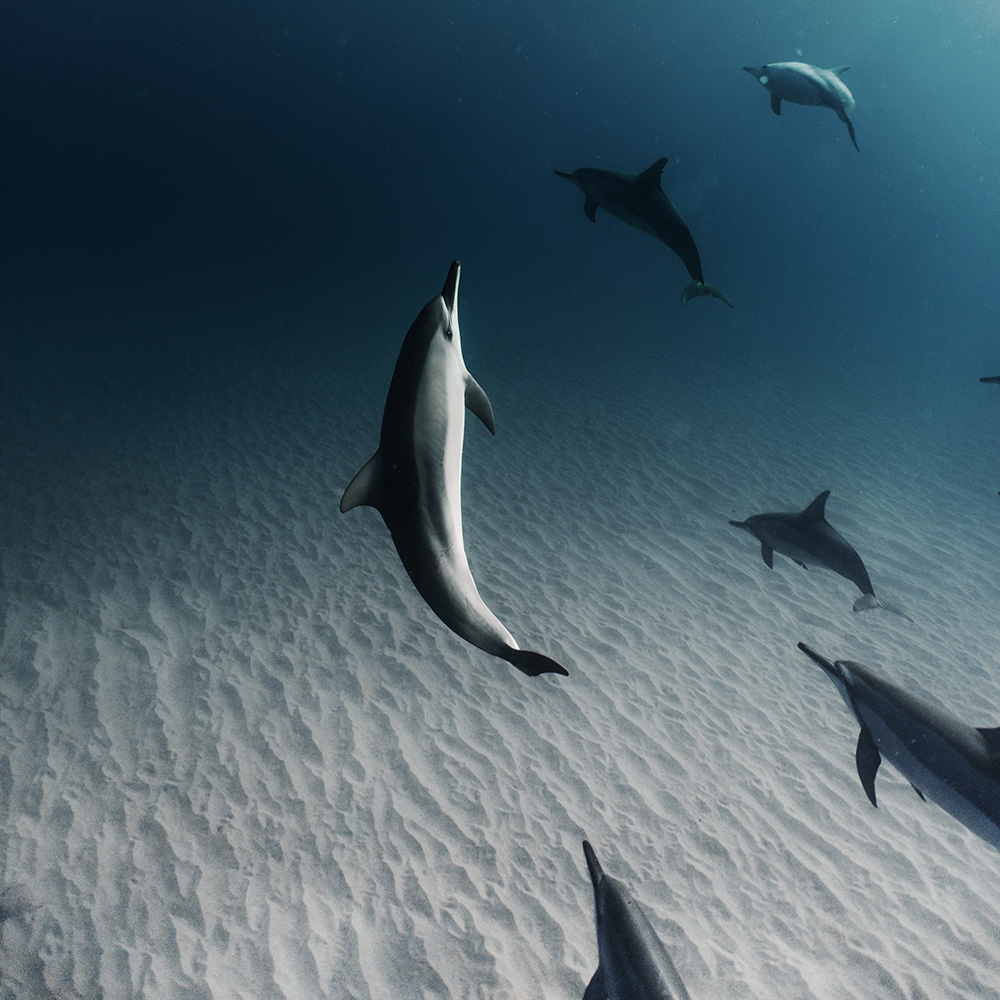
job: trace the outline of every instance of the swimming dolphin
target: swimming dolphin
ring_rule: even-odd
[[[756,78],[771,93],[771,108],[777,116],[781,114],[781,101],[786,100],[792,103],[831,108],[847,126],[851,140],[855,147],[859,151],[852,122],[849,116],[854,111],[855,101],[850,91],[839,78],[849,67],[845,66],[832,69],[824,69],[801,62],[783,62],[767,64],[758,68],[745,66],[744,70]]]
[[[520,649],[510,633],[482,601],[469,567],[463,541],[461,506],[461,471],[464,437],[464,410],[466,406],[495,434],[493,409],[487,395],[465,367],[461,347],[458,314],[459,261],[451,265],[442,293],[427,304],[410,327],[396,363],[384,409],[379,448],[348,486],[339,505],[342,513],[362,504],[375,507],[382,515],[406,571],[424,600],[441,620],[458,635],[488,653],[503,658],[531,677],[544,673],[568,674],[561,665],[541,654]]]
[[[882,606],[876,597],[867,571],[860,557],[852,547],[825,519],[825,505],[831,491],[825,490],[801,512],[767,513],[754,515],[741,522],[730,520],[730,525],[747,530],[761,542],[761,554],[766,565],[773,570],[773,555],[775,551],[791,559],[803,568],[812,565],[831,570],[854,583],[863,594],[854,604],[853,609],[859,611]]]
[[[990,377],[984,377],[980,378],[980,382],[985,383],[995,383],[1000,384],[1000,376],[994,376]]]
[[[585,194],[585,213],[591,222],[596,222],[596,210],[600,208],[624,222],[661,240],[681,259],[693,280],[682,290],[682,303],[686,304],[693,297],[707,295],[720,299],[732,308],[732,303],[715,287],[704,282],[699,254],[688,227],[662,190],[660,183],[662,171],[668,159],[664,156],[638,175],[604,168],[580,168],[569,174],[556,169],[555,174],[571,181]]]
[[[584,994],[583,1000],[691,1000],[689,995],[664,946],[653,929],[646,915],[624,885],[618,880],[605,874],[590,843],[584,840],[583,847],[594,891],[599,964]]]
[[[918,697],[882,677],[864,665],[849,661],[831,662],[800,641],[797,646],[828,673],[861,727],[856,752],[856,764],[861,783],[872,805],[876,807],[875,778],[884,755],[911,784],[921,799],[934,801],[973,832],[1000,850],[1000,728],[974,728],[935,704]]]

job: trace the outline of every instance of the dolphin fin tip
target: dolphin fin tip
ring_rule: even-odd
[[[725,303],[732,309],[733,305],[723,293],[713,286],[705,282],[696,280],[688,284],[683,290],[681,296],[682,304],[686,304],[693,298],[701,296],[708,296],[719,299]]]

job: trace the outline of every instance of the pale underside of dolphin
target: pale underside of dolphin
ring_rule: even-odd
[[[599,958],[598,967],[585,991],[583,1000],[691,1000],[689,995],[665,947],[653,929],[647,916],[626,887],[617,879],[605,874],[590,843],[584,840],[583,847],[594,891],[596,928]]]
[[[781,100],[803,105],[827,107],[834,110],[847,127],[853,145],[860,152],[850,116],[855,106],[854,96],[839,77],[850,68],[846,66],[829,69],[824,69],[802,62],[782,62],[756,67],[744,66],[744,70],[756,78],[771,93],[771,108],[776,115],[781,115]]]
[[[787,556],[804,569],[811,565],[830,570],[854,583],[863,595],[854,603],[854,610],[859,611],[882,606],[876,597],[867,571],[858,553],[825,519],[825,506],[831,491],[822,491],[802,512],[778,512],[753,515],[742,522],[731,520],[729,524],[747,531],[760,541],[762,559],[768,567],[773,569],[773,556],[775,552]]]
[[[860,726],[856,755],[857,772],[869,801],[876,807],[875,778],[884,757],[909,781],[921,799],[930,799],[987,842],[1000,850],[1000,728],[978,728],[968,725],[938,705],[917,696],[886,679],[864,665],[850,661],[831,661],[801,642],[797,646],[821,667],[832,680]]]
[[[493,409],[485,393],[466,368],[462,354],[458,318],[458,291],[460,264],[452,263],[443,291],[425,306],[407,333],[394,370],[384,409],[379,449],[347,487],[339,508],[345,512],[359,505],[374,506],[382,515],[407,574],[431,609],[456,634],[486,652],[505,659],[530,677],[545,673],[568,674],[564,667],[542,654],[520,649],[511,634],[483,602],[470,570],[463,541],[461,499],[462,460],[466,406],[495,434]]]
[[[661,188],[661,175],[667,160],[664,156],[640,174],[634,174],[601,168],[582,168],[569,173],[556,170],[555,174],[571,181],[585,194],[585,213],[591,222],[596,222],[596,210],[600,208],[627,224],[660,240],[681,259],[693,280],[682,291],[682,301],[685,305],[691,298],[705,295],[720,299],[732,308],[732,303],[716,288],[704,281],[699,253],[689,229]]]

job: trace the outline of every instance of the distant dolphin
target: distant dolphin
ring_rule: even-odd
[[[1000,375],[996,376],[980,378],[980,382],[985,383],[995,383],[1000,384]]]
[[[599,965],[584,994],[583,1000],[691,1000],[689,995],[663,944],[653,929],[647,917],[626,887],[618,880],[605,874],[590,843],[584,840],[583,847],[594,890]]]
[[[930,798],[978,836],[1000,850],[1000,728],[973,728],[933,703],[921,699],[857,662],[846,661],[831,662],[801,642],[798,647],[822,667],[834,682],[861,727],[855,756],[857,770],[868,799],[876,807],[875,778],[884,755],[914,787],[921,799]]]
[[[771,94],[771,108],[777,116],[781,114],[781,100],[798,104],[831,108],[847,126],[851,140],[855,147],[859,151],[852,122],[849,116],[854,111],[855,101],[850,91],[839,78],[849,67],[845,66],[832,69],[823,69],[801,62],[770,63],[758,68],[744,66],[744,70],[756,78]]]
[[[754,515],[741,522],[730,520],[730,525],[747,530],[761,542],[761,554],[766,565],[773,570],[773,555],[775,551],[791,559],[803,568],[812,565],[831,570],[854,583],[863,594],[853,605],[855,612],[882,606],[875,596],[868,573],[859,555],[843,537],[825,520],[825,505],[831,491],[825,490],[802,512],[768,513]]]
[[[462,356],[458,318],[459,262],[454,261],[441,294],[427,304],[410,327],[397,360],[384,409],[379,449],[346,488],[339,508],[344,512],[362,504],[374,507],[381,513],[406,571],[428,605],[449,628],[478,648],[508,661],[530,677],[545,673],[568,674],[561,665],[541,654],[520,649],[510,633],[481,600],[469,567],[463,541],[461,505],[461,471],[464,437],[464,410],[466,406],[495,434],[493,409],[484,391],[467,370]]]
[[[662,171],[668,160],[664,156],[638,175],[604,168],[580,168],[569,174],[556,169],[555,174],[571,181],[585,194],[585,213],[591,222],[596,222],[596,210],[600,208],[629,225],[657,238],[668,246],[683,262],[693,280],[682,290],[682,301],[685,305],[692,297],[707,295],[720,299],[732,308],[732,303],[716,288],[704,282],[699,254],[688,227],[662,190],[660,183]]]

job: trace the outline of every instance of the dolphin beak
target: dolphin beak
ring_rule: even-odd
[[[457,314],[457,301],[461,267],[460,262],[456,260],[452,262],[441,296],[450,315],[453,317]]]
[[[760,73],[759,69],[753,67],[745,66],[742,68],[756,78],[759,79]]]
[[[840,675],[833,662],[822,656],[804,643],[798,642],[798,648],[802,651],[834,678],[840,679]]]
[[[586,839],[583,843],[584,852],[593,886],[596,889],[603,875],[603,870],[590,843]]]

